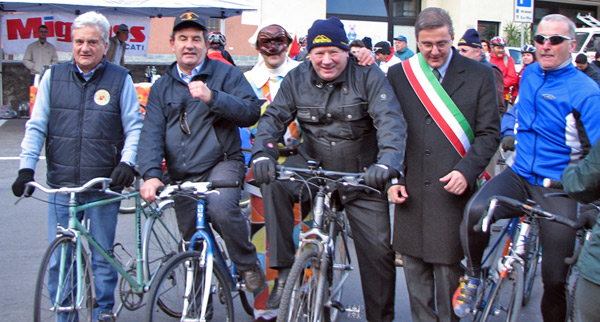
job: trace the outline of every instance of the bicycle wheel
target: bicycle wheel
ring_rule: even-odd
[[[537,273],[537,268],[541,255],[540,251],[539,228],[539,223],[535,220],[530,223],[530,225],[526,245],[526,252],[523,258],[525,263],[524,268],[524,288],[523,301],[522,299],[523,306],[527,305],[530,299]]]
[[[282,322],[288,322],[305,321],[310,322],[325,321],[329,321],[329,316],[324,313],[323,306],[326,299],[327,281],[326,275],[327,271],[328,261],[325,257],[322,262],[318,253],[314,248],[303,252],[295,261],[289,273],[280,304],[277,321]]]
[[[82,285],[77,284],[77,263],[76,245],[71,237],[61,236],[52,242],[44,255],[37,278],[34,302],[34,316],[33,321],[37,322],[46,321],[92,321],[93,301],[92,296],[93,292],[92,273],[91,266],[86,252],[82,251],[82,263],[81,277]],[[76,295],[80,295],[79,302]]]
[[[331,298],[331,306],[324,308],[326,314],[329,314],[329,318],[332,322],[337,320],[339,312],[338,308],[344,308],[341,302],[343,294],[343,285],[341,283],[345,275],[349,273],[350,263],[349,250],[346,243],[346,230],[347,224],[345,221],[345,216],[342,214],[338,214],[339,221],[335,226],[334,232],[331,235],[335,240],[333,252],[328,271],[329,273],[329,291],[327,296]]]
[[[507,270],[505,274],[501,274],[496,285],[491,294],[484,311],[483,310],[481,321],[503,321],[514,322],[519,321],[519,317],[522,304],[523,289],[524,285],[523,268],[521,264],[517,262],[513,262]]]
[[[144,321],[172,321],[174,317],[180,320],[192,320],[201,318],[204,287],[208,277],[206,273],[207,267],[201,264],[205,261],[201,252],[194,251],[181,253],[171,258],[161,269],[151,287],[148,304],[147,317]],[[210,293],[205,315],[206,320],[221,321],[234,321],[234,314],[231,289],[225,272],[215,265],[210,276]],[[164,308],[170,308],[169,313]]]
[[[171,202],[158,207],[155,212],[151,212],[145,223],[142,240],[143,245],[142,250],[143,258],[146,264],[147,275],[146,278],[147,280],[156,274],[160,267],[166,263],[168,259],[179,253],[180,247],[181,235],[177,223],[177,219],[173,203]]]

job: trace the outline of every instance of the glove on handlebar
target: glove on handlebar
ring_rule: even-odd
[[[393,178],[398,177],[398,173],[396,169],[391,168],[386,165],[382,164],[373,164],[366,171],[364,176],[366,185],[370,186],[377,189],[381,189],[385,187],[388,182]]]
[[[267,153],[259,153],[252,159],[251,164],[251,169],[255,180],[260,184],[268,184],[271,182],[276,180],[276,172],[275,168],[277,163],[275,159]]]
[[[133,167],[128,164],[124,162],[120,162],[115,169],[111,172],[111,181],[110,186],[113,187],[117,186],[126,187],[132,184],[135,177],[135,171],[134,167]]]
[[[12,186],[13,193],[16,197],[20,197],[24,194],[25,190],[25,185],[27,182],[34,181],[34,169],[24,168],[18,171],[18,175],[15,181]],[[32,186],[28,190],[28,195],[32,194],[34,190]]]

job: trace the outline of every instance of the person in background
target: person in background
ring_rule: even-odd
[[[129,38],[129,30],[127,24],[120,24],[117,29],[116,35],[110,38],[108,48],[106,55],[108,61],[119,65],[124,66],[124,58],[127,45],[125,41]]]
[[[58,58],[55,46],[47,41],[48,29],[46,25],[40,25],[38,28],[38,40],[28,45],[23,58],[23,63],[30,72],[31,76],[31,85],[35,85],[35,79],[36,75],[42,76],[42,69],[58,63]]]
[[[306,41],[307,37],[305,36],[299,38],[299,42],[300,50],[299,54],[294,57],[294,60],[301,62],[302,62],[307,59],[308,53],[307,49],[306,48]]]
[[[356,56],[362,48],[366,48],[365,47],[364,43],[360,40],[354,40],[350,43],[349,48],[350,46],[350,52],[354,55]]]
[[[395,204],[393,247],[402,255],[412,317],[412,321],[459,321],[452,309],[452,294],[458,285],[462,269],[460,263],[464,256],[459,242],[462,212],[470,197],[477,189],[477,181],[497,149],[499,141],[499,116],[496,99],[494,73],[490,67],[462,56],[452,46],[454,39],[454,31],[449,13],[439,8],[431,7],[419,12],[415,25],[415,36],[420,53],[389,69],[388,79],[400,103],[407,122],[407,139],[404,166],[405,177],[388,189],[388,199]],[[464,126],[454,127],[444,125],[460,122]],[[460,141],[450,141],[451,137],[465,138]]]
[[[519,99],[514,108],[516,117],[514,162],[509,167],[486,182],[470,200],[465,209],[461,226],[461,240],[466,258],[466,272],[461,281],[461,286],[455,291],[454,310],[458,316],[465,317],[470,313],[480,284],[481,261],[490,237],[489,233],[475,231],[474,227],[488,208],[491,196],[500,195],[521,201],[534,200],[540,207],[571,219],[577,215],[577,202],[567,198],[546,198],[545,194],[559,191],[542,185],[544,178],[559,180],[564,169],[584,157],[600,137],[600,114],[597,109],[600,104],[600,89],[595,81],[578,71],[572,63],[571,54],[576,47],[574,23],[568,17],[558,14],[543,16],[533,38],[536,44],[537,61],[526,68],[521,82]],[[544,322],[565,321],[567,316],[566,279],[569,268],[563,259],[572,255],[575,241],[575,230],[552,221],[540,221],[540,237],[542,248],[542,271],[543,293],[541,303],[541,311]],[[493,220],[518,217],[522,212],[507,206],[497,206]]]
[[[490,45],[490,41],[487,39],[481,39],[482,43],[483,55],[488,61],[490,57],[490,50],[491,46]]]
[[[382,41],[375,44],[374,51],[376,57],[379,61],[379,66],[386,76],[390,67],[401,62],[400,58],[399,58],[392,54],[390,44],[386,41]]]
[[[492,64],[485,59],[482,48],[482,42],[480,41],[479,34],[475,29],[468,29],[458,43],[457,48],[459,53],[463,56],[480,62],[487,66],[491,67],[494,71],[498,108],[500,115],[504,113],[506,109],[503,97],[504,97],[504,85],[502,72],[496,65]]]
[[[596,67],[600,68],[600,51],[597,51],[595,54],[595,58],[593,62],[594,65],[596,65]]]
[[[304,185],[300,182],[275,180],[275,168],[279,154],[275,144],[289,123],[297,118],[303,133],[303,141],[298,148],[299,152],[285,160],[284,165],[307,168],[307,160],[316,160],[326,171],[365,172],[366,184],[383,190],[389,180],[400,175],[404,153],[405,125],[399,105],[385,77],[376,66],[360,66],[355,56],[349,54],[348,40],[342,22],[336,17],[325,20],[316,20],[308,32],[308,49],[311,59],[292,70],[286,76],[276,97],[260,119],[252,156],[251,169],[255,179],[261,186],[270,256],[270,267],[278,270],[278,283],[284,282],[294,261],[295,252],[293,203],[310,199],[310,193],[301,190]],[[390,228],[388,203],[385,195],[363,189],[341,188],[339,193],[351,227],[361,273],[361,282],[366,310],[366,319],[371,322],[392,321],[394,317],[395,271],[393,261],[393,252],[390,246]],[[273,304],[278,306],[282,295],[276,290],[270,298]]]
[[[79,186],[96,177],[111,177],[111,190],[120,191],[123,186],[131,185],[135,174],[134,167],[142,122],[137,93],[127,70],[104,59],[110,31],[110,24],[104,16],[96,12],[87,12],[75,18],[71,31],[73,50],[73,60],[52,67],[42,78],[37,94],[31,118],[27,123],[23,140],[19,174],[11,189],[16,196],[23,195],[25,182],[34,181],[34,170],[44,143],[46,148],[47,184],[53,188]],[[90,248],[92,256],[92,269],[94,274],[95,298],[92,321],[114,321],[113,311],[115,287],[118,280],[117,272],[94,248]],[[91,208],[78,215],[79,219],[88,218],[91,236],[105,249],[111,249],[114,245],[119,203],[112,203],[107,205]],[[49,196],[48,215],[48,239],[51,243],[56,238],[57,224],[67,228],[69,215],[69,194],[53,194]],[[90,202],[110,197],[104,193],[87,192],[78,195],[80,202]],[[76,313],[59,313],[56,320],[77,321]],[[51,275],[48,285],[56,285],[56,273]]]
[[[592,229],[591,235],[585,242],[578,258],[577,269],[579,275],[576,286],[574,300],[574,321],[579,322],[593,322],[597,321],[600,314],[600,307],[597,302],[600,297],[600,216],[596,216],[596,222]],[[591,149],[589,154],[576,165],[572,165],[568,167],[563,171],[561,179],[565,192],[572,198],[583,203],[590,203],[600,199],[600,144],[596,143]]]
[[[402,35],[398,35],[398,36],[394,38],[394,46],[395,50],[394,55],[400,59],[401,61],[409,58],[415,55],[414,52],[407,47],[407,39],[406,37]]]
[[[518,96],[519,88],[523,73],[526,67],[536,61],[535,54],[535,47],[531,45],[524,45],[521,50],[522,62],[523,62],[521,70],[517,73],[518,81],[516,85],[512,87],[511,94],[511,99],[512,99],[511,103],[513,106],[516,102]]]
[[[504,80],[504,99],[507,110],[511,101],[511,96],[510,91],[512,86],[518,85],[518,78],[515,67],[515,63],[512,57],[511,57],[505,52],[504,48],[506,44],[505,38],[498,36],[492,38],[491,43],[491,52],[489,61],[493,64],[499,67],[503,74]]]
[[[192,181],[197,182],[221,180],[242,182],[246,172],[238,128],[254,124],[260,116],[260,102],[239,69],[223,62],[207,58],[207,28],[204,20],[197,12],[188,11],[175,18],[169,42],[177,60],[168,68],[166,73],[153,84],[149,96],[140,142],[139,166],[144,182],[140,190],[141,196],[150,202],[155,200],[158,188],[164,185],[161,179],[163,175],[162,166],[164,158],[170,179],[176,181]],[[219,193],[208,195],[206,209],[213,227],[224,239],[230,258],[236,265],[248,292],[258,292],[264,287],[265,275],[260,265],[254,245],[250,242],[247,224],[239,206],[241,187],[217,189]],[[173,200],[179,229],[185,241],[189,241],[196,231],[196,221],[197,205],[195,200],[180,195]]]
[[[208,33],[207,40],[207,57],[214,60],[218,60],[227,64],[233,65],[229,60],[225,59],[223,55],[224,47],[226,43],[226,39],[224,35],[218,31],[213,31]]]
[[[595,64],[591,64],[589,63],[586,55],[582,53],[581,53],[576,56],[575,60],[575,64],[577,68],[577,69],[581,71],[594,80],[598,83],[600,84],[599,73],[599,71]]]

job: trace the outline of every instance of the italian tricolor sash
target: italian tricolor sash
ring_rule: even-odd
[[[461,157],[465,157],[474,139],[473,131],[464,116],[443,88],[432,72],[431,68],[427,64],[420,52],[409,59],[402,61],[403,69],[411,86],[427,111]],[[489,175],[484,171],[484,175]]]

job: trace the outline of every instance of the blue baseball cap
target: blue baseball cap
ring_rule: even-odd
[[[403,41],[407,42],[407,38],[406,37],[402,35],[398,35],[398,36],[394,38],[394,40]]]

